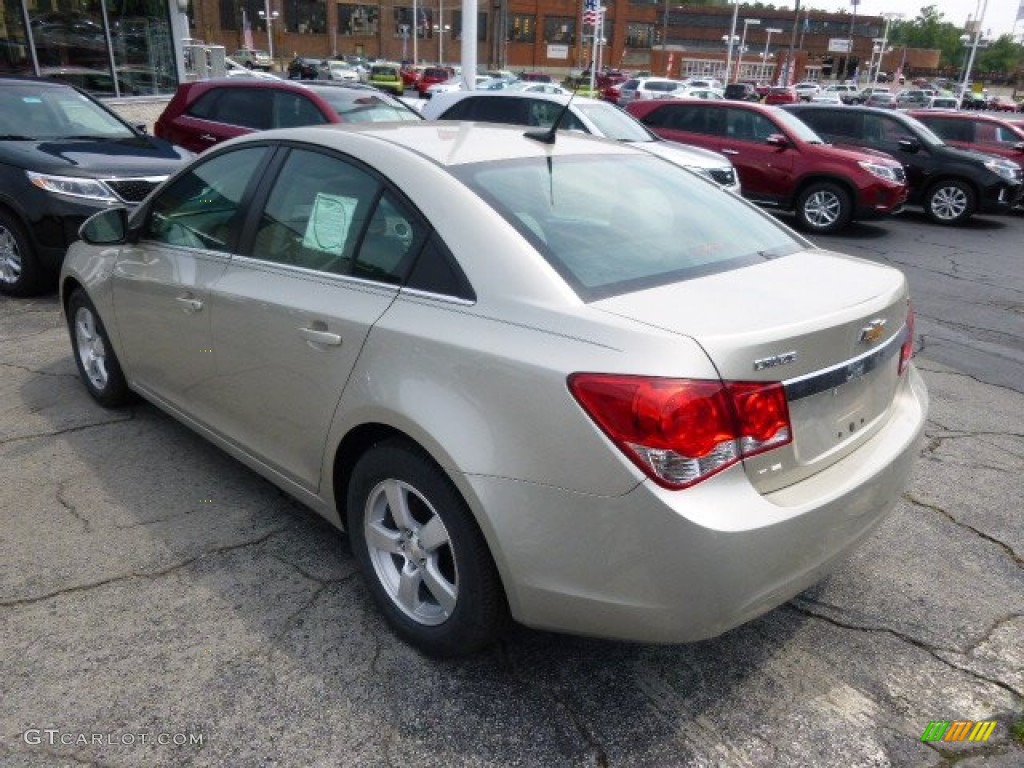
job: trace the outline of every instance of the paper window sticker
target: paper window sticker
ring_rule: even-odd
[[[315,199],[310,217],[302,241],[302,246],[341,256],[349,234],[358,200],[351,197],[322,193],[318,193]]]

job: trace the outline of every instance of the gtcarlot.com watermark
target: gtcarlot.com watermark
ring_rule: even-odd
[[[151,745],[183,747],[188,746],[202,746],[205,734],[186,732],[167,733],[135,732],[75,732],[52,728],[32,728],[23,732],[22,739],[29,746],[124,746]]]

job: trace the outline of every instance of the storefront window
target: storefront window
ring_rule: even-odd
[[[39,67],[38,76],[71,83],[94,95],[106,97],[163,94],[172,93],[178,84],[167,4],[161,0],[121,0],[117,5],[107,4],[108,31],[104,25],[101,0],[86,0],[63,10],[37,7],[29,9],[29,21]],[[4,56],[0,64],[7,72],[33,73],[31,56],[23,32],[20,3],[7,0],[3,5],[3,24],[0,35]],[[116,81],[111,72],[111,54],[116,68]]]

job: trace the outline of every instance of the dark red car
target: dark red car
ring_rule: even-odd
[[[224,78],[181,84],[153,127],[155,135],[181,147],[199,152],[233,137],[264,129],[332,123],[423,119],[420,115],[397,99],[369,86],[321,81],[307,83],[249,78]]]
[[[423,71],[415,85],[416,90],[421,98],[427,98],[427,92],[430,86],[436,84],[446,82],[455,76],[455,70],[451,67],[432,66],[434,67],[426,67]]]
[[[1002,117],[972,111],[968,112],[914,110],[907,113],[926,126],[947,143],[954,146],[1003,156],[1024,165],[1024,124]]]
[[[898,210],[908,196],[903,165],[884,153],[835,147],[824,143],[819,136],[796,117],[776,107],[747,102],[675,99],[632,102],[626,109],[655,133],[669,140],[701,147],[727,155],[739,174],[743,196],[759,204],[776,209],[794,211],[802,228],[815,233],[828,233],[844,228],[850,221],[884,217]]]
[[[403,64],[400,71],[403,82],[406,88],[415,88],[423,72],[424,68],[420,66],[409,64]]]
[[[798,103],[800,99],[799,95],[794,87],[771,87],[765,96],[764,103],[769,105],[778,104]]]

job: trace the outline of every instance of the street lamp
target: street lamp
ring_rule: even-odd
[[[740,76],[740,72],[743,54],[745,50],[745,41],[749,25],[761,25],[761,19],[743,19],[743,31],[738,52],[736,70],[736,76],[734,81],[738,81]]]
[[[980,42],[982,26],[987,8],[987,4],[988,0],[984,0],[981,9],[980,15],[976,16],[974,37],[968,60],[963,75],[958,106],[962,106],[963,102],[977,50]]]
[[[766,39],[764,51],[762,58],[763,58],[764,67],[762,73],[767,72],[767,64],[769,56],[769,47],[772,34],[781,33],[783,30],[779,28],[766,28],[765,31],[766,35]]]
[[[723,42],[727,42],[727,58],[724,81],[728,84],[731,72],[732,56],[733,48],[736,42],[736,28],[739,4],[739,0],[733,0],[734,10],[732,16],[730,32],[727,36],[723,36]]]
[[[881,68],[883,57],[886,52],[887,40],[891,22],[895,19],[901,19],[905,16],[901,13],[893,13],[882,14],[886,21],[884,28],[883,36],[880,42],[878,61],[874,73],[872,83],[873,89],[877,84],[879,71]]]
[[[279,17],[279,11],[271,11],[270,0],[264,0],[265,5],[265,9],[258,12],[260,17],[265,20],[267,32],[268,44],[268,52],[272,62],[274,59],[273,33],[272,29],[273,21]]]

